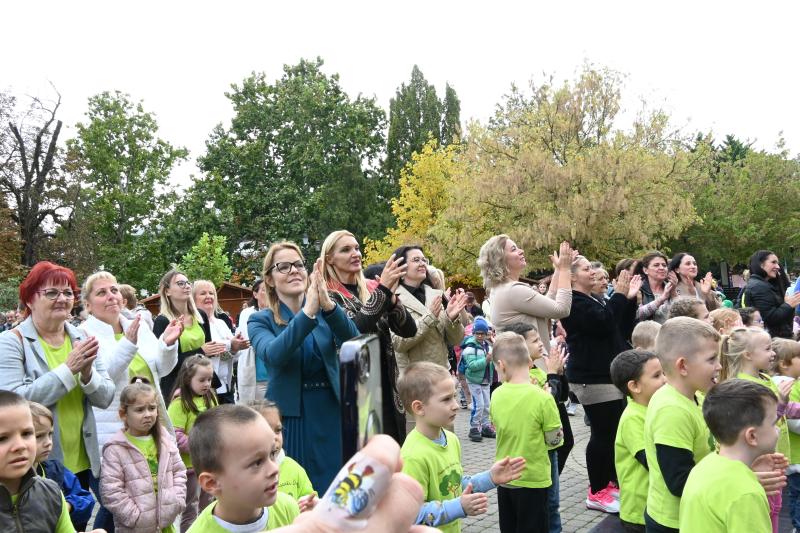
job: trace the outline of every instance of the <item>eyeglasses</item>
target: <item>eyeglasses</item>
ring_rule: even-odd
[[[180,280],[175,282],[176,285],[181,288],[184,288],[191,285],[191,282],[187,280]]]
[[[75,293],[70,289],[61,290],[53,288],[37,291],[42,294],[48,299],[54,301],[58,299],[59,295],[63,295],[66,300],[71,300],[75,298]]]
[[[409,262],[412,263],[421,263],[426,265],[430,264],[428,259],[423,256],[413,257]]]
[[[276,263],[271,267],[267,271],[267,273],[271,272],[273,269],[277,271],[282,274],[289,274],[292,268],[299,272],[307,270],[304,264],[302,261],[297,261],[293,262],[280,262]]]

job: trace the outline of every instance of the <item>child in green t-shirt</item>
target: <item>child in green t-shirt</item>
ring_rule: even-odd
[[[645,450],[644,435],[645,417],[650,400],[654,393],[667,382],[659,360],[655,353],[643,350],[627,350],[617,355],[612,362],[610,372],[612,381],[628,398],[628,403],[619,421],[615,442],[615,464],[620,490],[620,519],[626,532],[633,533],[644,533],[645,529],[644,513],[648,490],[648,468]]]
[[[76,533],[70,520],[68,507],[60,488],[55,481],[37,476],[32,467],[37,453],[35,428],[30,408],[25,398],[11,391],[0,390],[0,500],[3,504],[0,508],[0,523],[21,525],[26,531],[45,531],[57,533]],[[91,533],[105,533],[103,529]]]
[[[668,382],[652,395],[645,417],[645,443],[646,459],[649,471],[645,523],[648,531],[677,531],[679,520],[678,510],[686,479],[694,465],[713,450],[713,443],[695,396],[698,391],[707,392],[716,382],[721,368],[718,355],[719,334],[709,323],[688,317],[675,317],[664,322],[657,338],[656,349]]]
[[[754,382],[740,379],[731,379],[713,387],[706,396],[703,405],[703,416],[712,434],[720,446],[719,452],[709,454],[692,469],[685,484],[681,500],[679,525],[681,533],[771,532],[772,528],[766,494],[752,469],[761,461],[770,462],[778,439],[777,416],[777,400],[770,390]]]
[[[424,503],[415,523],[436,527],[446,533],[457,533],[460,529],[460,519],[485,513],[488,505],[486,491],[519,478],[526,462],[522,457],[511,458],[506,457],[496,462],[490,470],[470,477],[464,476],[461,461],[461,447],[458,438],[443,427],[452,425],[459,409],[454,383],[447,369],[434,363],[420,362],[408,366],[398,384],[398,391],[407,413],[414,416],[415,427],[407,436],[402,447],[403,472],[415,479],[422,486]]]
[[[275,447],[278,452],[276,460],[279,466],[279,483],[278,490],[289,495],[297,501],[301,513],[313,509],[318,502],[317,494],[304,468],[293,459],[286,455],[282,447],[283,441],[283,429],[281,415],[278,406],[274,402],[266,400],[256,400],[248,403],[248,406],[259,412],[267,422],[275,434]]]
[[[176,533],[173,523],[185,508],[186,470],[174,440],[161,423],[159,417],[159,403],[156,390],[143,377],[134,377],[133,382],[121,391],[119,415],[125,425],[103,447],[103,474],[100,481],[100,486],[103,505],[114,515],[114,523],[121,529],[136,531],[159,531],[163,533]]]
[[[773,365],[773,381],[778,385],[784,382],[790,382],[792,385],[788,400],[792,402],[800,402],[800,375],[800,343],[791,339],[774,338],[771,345],[776,355]],[[794,529],[800,530],[800,420],[787,420],[789,432],[789,454],[787,458],[790,464],[786,472],[789,487],[788,494],[788,508]]]
[[[548,489],[552,484],[552,471],[549,450],[559,445],[563,439],[563,431],[555,401],[549,393],[530,382],[529,364],[530,356],[526,340],[515,332],[504,332],[496,337],[494,350],[496,367],[503,384],[495,392],[491,400],[490,412],[497,431],[496,457],[519,455],[525,458],[525,467],[520,477],[498,488],[499,523],[501,531],[515,532],[519,531],[548,533],[550,526],[550,514],[548,504]]]
[[[278,490],[279,470],[276,460],[279,451],[275,446],[275,435],[266,420],[252,408],[240,405],[225,404],[201,413],[196,420],[189,437],[191,458],[201,488],[216,499],[203,510],[189,530],[189,533],[222,533],[236,531],[266,531],[291,524],[299,514],[297,502],[290,496]]]

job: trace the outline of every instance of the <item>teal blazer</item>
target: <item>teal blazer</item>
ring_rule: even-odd
[[[325,368],[336,398],[340,401],[340,385],[338,349],[342,343],[360,334],[354,323],[338,305],[329,313],[320,311],[313,320],[301,310],[295,316],[287,306],[281,303],[280,308],[281,317],[288,325],[277,325],[272,309],[266,309],[255,313],[249,318],[247,326],[250,340],[256,356],[264,362],[268,371],[269,381],[267,397],[277,403],[284,416],[301,416],[302,377],[301,368],[303,341],[309,334],[313,335],[316,344],[323,357]]]

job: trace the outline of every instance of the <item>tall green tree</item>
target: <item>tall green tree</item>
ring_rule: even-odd
[[[350,97],[340,86],[338,75],[323,73],[323,61],[319,58],[313,61],[302,60],[297,65],[285,65],[281,79],[270,83],[265,73],[254,73],[226,94],[235,109],[230,127],[216,126],[207,142],[207,151],[198,161],[204,173],[181,204],[191,206],[190,212],[207,203],[209,215],[204,219],[187,218],[184,223],[193,227],[190,231],[178,230],[184,240],[192,230],[228,235],[228,251],[235,254],[250,250],[257,257],[272,241],[290,239],[305,245],[307,255],[316,254],[315,244],[333,230],[345,228],[360,236],[380,236],[391,219],[389,202],[378,200],[382,177],[378,168],[385,146],[382,133],[385,127],[385,115],[372,98]],[[216,228],[207,227],[212,221]]]
[[[175,165],[187,158],[189,152],[184,148],[175,146],[159,137],[156,117],[144,109],[142,102],[133,102],[130,96],[118,91],[101,93],[90,98],[88,103],[87,120],[76,125],[77,136],[67,142],[67,168],[84,186],[73,213],[74,220],[65,225],[65,231],[83,232],[91,231],[94,238],[82,245],[96,247],[93,261],[116,274],[120,279],[135,285],[145,283],[146,272],[162,262],[154,258],[146,263],[131,261],[131,256],[148,256],[142,250],[152,250],[152,238],[144,236],[149,226],[155,223],[166,206],[174,203],[175,195],[167,191],[170,175]]]
[[[211,236],[204,232],[199,240],[181,260],[179,267],[192,280],[203,279],[210,281],[219,288],[223,282],[229,279],[232,271],[226,249],[226,237],[217,235]]]
[[[386,157],[383,169],[387,176],[389,189],[385,193],[394,198],[399,193],[399,182],[402,169],[413,160],[411,155],[422,150],[423,146],[431,139],[435,140],[439,146],[445,146],[459,138],[461,133],[460,116],[460,102],[455,90],[448,83],[443,101],[438,98],[435,87],[428,82],[416,64],[412,70],[410,82],[401,84],[394,97],[390,102]]]

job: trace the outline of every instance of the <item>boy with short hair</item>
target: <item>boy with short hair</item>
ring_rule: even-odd
[[[649,484],[645,518],[647,532],[677,532],[679,523],[678,513],[682,494],[689,472],[699,461],[715,448],[696,398],[696,393],[708,391],[716,382],[721,368],[718,356],[719,333],[708,323],[690,317],[678,317],[667,320],[660,330],[655,347],[667,379],[667,384],[660,388],[651,398],[645,419],[645,446],[649,475]]]
[[[653,394],[665,384],[666,380],[659,360],[655,353],[643,350],[627,350],[617,355],[612,362],[610,369],[611,379],[615,386],[629,398],[619,422],[615,442],[615,464],[620,490],[620,509],[619,516],[626,533],[644,533],[645,527],[644,514],[648,491],[648,468],[645,450],[644,429],[647,407]]]
[[[521,455],[525,460],[525,467],[520,478],[498,487],[499,525],[502,532],[530,532],[547,533],[549,529],[548,494],[547,489],[552,483],[552,477],[549,449],[558,446],[563,441],[563,430],[553,396],[531,383],[529,369],[530,354],[524,337],[512,332],[504,332],[496,337],[494,349],[495,364],[503,385],[496,390],[491,402],[490,410],[497,432],[496,458],[511,455]]]
[[[25,531],[43,531],[59,533],[74,533],[75,530],[70,520],[68,507],[60,488],[55,481],[37,476],[32,468],[36,455],[36,436],[30,408],[25,398],[13,392],[0,390],[0,531],[17,531],[20,527]],[[96,529],[95,533],[104,531]]]
[[[444,367],[428,362],[420,362],[408,366],[398,383],[398,392],[407,412],[415,418],[415,428],[407,435],[401,450],[404,472],[419,482],[423,490],[425,503],[420,510],[416,523],[436,527],[446,533],[456,533],[460,531],[460,518],[486,513],[488,501],[484,492],[497,486],[518,479],[526,463],[522,457],[511,458],[506,457],[496,462],[490,470],[470,477],[463,475],[460,442],[454,434],[443,428],[452,425],[459,408],[456,398],[455,387],[448,371]]]
[[[669,318],[684,317],[689,317],[711,323],[710,314],[704,302],[691,297],[679,297],[672,302],[669,314]]]
[[[204,412],[198,416],[189,436],[191,458],[201,489],[217,499],[203,510],[188,531],[192,533],[217,533],[241,531],[265,531],[291,524],[299,514],[298,504],[291,496],[278,491],[278,466],[275,459],[279,450],[275,449],[275,435],[266,420],[255,410],[241,405],[225,404]]]
[[[637,323],[632,332],[631,342],[635,350],[640,350],[651,351],[655,350],[656,338],[661,328],[661,324],[655,321],[647,320]]]
[[[472,325],[472,334],[463,341],[461,347],[461,356],[464,368],[464,372],[472,400],[473,413],[470,422],[469,439],[474,442],[481,442],[483,437],[495,438],[495,432],[491,429],[489,417],[490,385],[493,379],[494,370],[491,360],[491,355],[487,338],[489,331],[489,325],[482,316],[477,316]]]
[[[713,387],[705,398],[703,405],[703,417],[720,447],[719,452],[709,454],[694,467],[688,477],[680,504],[680,532],[685,533],[724,533],[733,531],[752,532],[771,532],[772,527],[767,496],[751,467],[758,457],[774,452],[779,433],[776,423],[777,400],[773,392],[758,383],[740,379],[732,379]]]

